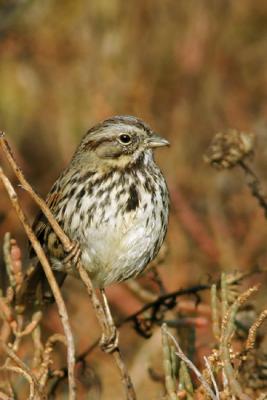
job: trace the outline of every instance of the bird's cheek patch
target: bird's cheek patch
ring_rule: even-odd
[[[103,143],[99,145],[96,149],[96,153],[99,158],[116,158],[120,157],[123,153],[123,151],[120,145],[116,143],[112,143],[110,142],[108,143]]]

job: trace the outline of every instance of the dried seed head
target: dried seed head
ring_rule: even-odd
[[[218,169],[225,169],[234,167],[237,163],[241,161],[248,156],[252,154],[254,148],[255,142],[255,136],[253,133],[245,132],[241,132],[234,129],[230,129],[224,133],[217,133],[214,137],[204,157],[204,161],[210,164],[214,167]]]

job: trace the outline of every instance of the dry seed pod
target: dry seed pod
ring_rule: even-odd
[[[225,169],[234,167],[237,163],[241,161],[252,153],[254,148],[255,142],[255,136],[253,133],[245,132],[241,132],[234,129],[230,129],[224,133],[217,133],[214,137],[204,157],[204,161],[210,164],[214,167],[218,169]]]

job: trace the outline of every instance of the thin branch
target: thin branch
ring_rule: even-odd
[[[19,204],[17,195],[9,180],[4,173],[0,166],[0,178],[5,188],[21,222],[28,237],[37,255],[39,260],[42,265],[56,302],[63,327],[68,343],[68,370],[70,399],[76,399],[76,391],[74,375],[75,359],[74,341],[71,329],[65,304],[56,280],[52,271],[51,267],[45,254],[30,225],[27,220]]]

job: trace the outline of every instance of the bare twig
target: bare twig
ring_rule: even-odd
[[[2,168],[0,166],[0,177],[5,188],[21,222],[30,241],[43,267],[55,299],[59,312],[63,327],[68,343],[68,369],[70,398],[75,399],[76,395],[76,391],[74,375],[75,359],[74,342],[65,304],[56,280],[54,276],[47,258],[31,227],[26,218],[19,204],[16,192],[15,191],[9,180],[3,172]]]

